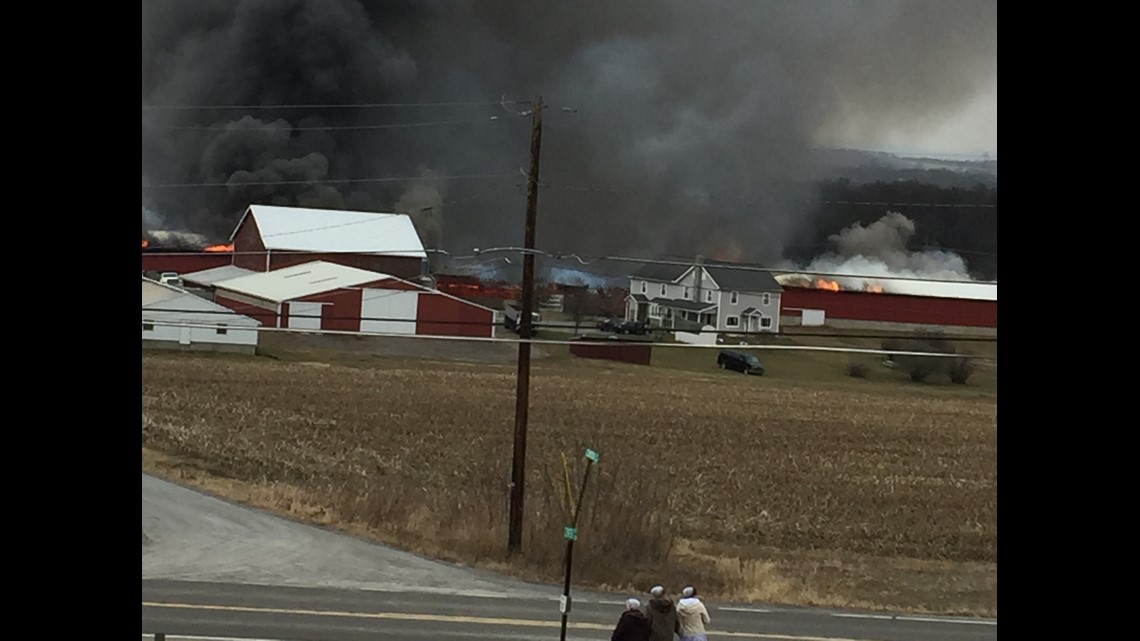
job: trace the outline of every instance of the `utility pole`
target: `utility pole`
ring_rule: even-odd
[[[520,550],[522,541],[526,443],[529,402],[529,387],[532,323],[534,288],[534,265],[535,225],[538,191],[539,169],[542,123],[542,97],[535,98],[532,114],[532,130],[524,244],[522,298],[519,319],[519,335],[521,340],[518,349],[516,409],[508,539],[508,555],[514,555]]]

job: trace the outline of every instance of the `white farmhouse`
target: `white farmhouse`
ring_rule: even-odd
[[[709,325],[722,332],[779,332],[781,288],[770,272],[741,266],[701,264],[691,266],[650,264],[631,276],[625,320],[645,322],[652,327],[694,331]]]
[[[252,318],[236,313],[230,309],[182,289],[142,277],[142,336],[143,346],[247,352],[256,353],[260,322]]]

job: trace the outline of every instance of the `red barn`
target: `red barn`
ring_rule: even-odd
[[[782,309],[784,313],[802,310],[824,310],[825,319],[987,328],[997,328],[997,300],[955,298],[852,291],[839,291],[794,287],[785,287],[782,297]]]
[[[213,282],[215,302],[260,321],[267,327],[353,331],[393,334],[493,337],[496,332],[497,314],[492,310],[394,276],[323,261],[315,261],[299,265]]]
[[[378,213],[254,205],[249,205],[230,237],[233,248],[232,264],[247,269],[264,272],[316,261],[330,262],[407,279],[415,278],[425,273],[427,255],[410,217],[402,214]]]

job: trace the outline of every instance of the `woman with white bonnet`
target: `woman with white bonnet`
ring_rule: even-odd
[[[683,588],[682,597],[677,604],[677,609],[679,628],[680,641],[708,641],[705,626],[711,622],[707,609],[698,597],[694,588],[690,587]]]

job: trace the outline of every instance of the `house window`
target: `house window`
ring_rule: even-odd
[[[154,325],[153,321],[145,320],[142,323],[142,331],[154,331]]]
[[[648,293],[647,292],[647,284],[644,280],[643,282],[642,280],[640,288],[642,294]]]
[[[684,290],[684,298],[686,299],[690,299],[691,297],[691,288],[689,287],[685,287]]]
[[[739,316],[728,316],[726,319],[726,327],[739,327]]]
[[[712,290],[706,290],[705,301],[708,302],[712,302],[713,300],[713,294]]]
[[[761,328],[772,328],[772,317],[761,317],[760,324]]]
[[[665,284],[661,284],[661,288],[660,295],[662,296],[666,296],[667,294],[667,285]]]
[[[216,334],[219,335],[226,335],[228,331],[226,325],[224,324],[219,324],[216,330]]]
[[[770,294],[766,293],[765,292],[762,296],[762,303],[765,307],[771,304]]]
[[[739,300],[739,296],[738,292],[732,292],[731,295],[730,299],[731,298],[730,302],[734,305],[738,304]]]

